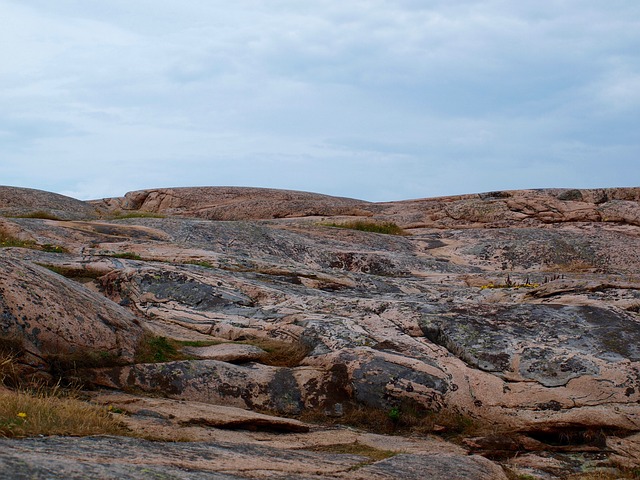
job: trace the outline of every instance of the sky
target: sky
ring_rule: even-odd
[[[134,189],[189,186],[250,186],[309,191],[376,201],[385,201],[512,189],[559,187],[574,188],[640,186],[640,2],[636,0],[278,0],[18,0],[0,0],[0,184],[48,190],[86,200],[121,195]]]

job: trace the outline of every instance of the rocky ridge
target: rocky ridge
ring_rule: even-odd
[[[81,376],[95,386],[168,397],[168,401],[196,402],[299,418],[312,411],[339,423],[353,408],[365,408],[394,418],[411,415],[431,419],[431,433],[450,435],[464,422],[475,426],[460,434],[464,448],[449,444],[448,458],[460,468],[460,478],[502,478],[498,465],[466,453],[480,453],[512,471],[540,478],[563,478],[586,467],[637,466],[640,423],[640,188],[511,191],[386,203],[373,203],[300,192],[222,187],[152,190],[129,193],[123,198],[82,203],[88,215],[60,214],[54,219],[28,213],[43,211],[42,199],[57,196],[40,191],[29,204],[28,190],[0,188],[0,212],[4,212],[17,192],[25,198],[21,216],[0,218],[0,230],[29,244],[1,249],[0,334],[22,341],[24,371],[48,376],[53,353],[71,355],[89,348],[120,360],[85,370]],[[395,456],[349,470],[363,459],[329,458],[326,452],[314,454],[313,465],[337,461],[334,470],[296,471],[296,478],[392,478],[393,471],[420,472],[428,463],[442,473],[449,468],[424,443],[422,450],[395,449]],[[148,334],[204,346],[183,346],[184,359],[149,363],[136,362],[135,350]],[[294,472],[267,468],[251,475],[222,467],[223,463],[171,464],[173,468],[220,472],[220,478],[285,478]],[[8,454],[0,455],[6,469],[17,462],[26,448],[51,451],[53,443],[83,440],[52,439],[44,441],[6,440]],[[259,342],[268,340],[303,350],[296,362],[270,363]],[[407,234],[399,237],[333,226],[355,221],[398,224]],[[157,423],[175,424],[158,403],[148,408]],[[100,445],[106,459],[115,440],[86,439],[87,445]],[[252,441],[244,436],[235,446],[214,446],[240,452]],[[220,420],[206,420],[199,427],[211,432],[222,427]],[[233,417],[232,413],[212,410],[201,418]],[[273,448],[281,448],[282,434],[268,433]],[[61,457],[55,457],[62,471],[79,476]],[[154,456],[152,446],[139,441],[140,455]],[[195,456],[201,456],[197,443],[183,446]],[[184,473],[172,472],[176,478],[201,478]],[[111,399],[126,410],[128,399]],[[223,441],[198,433],[197,440]],[[89,461],[85,473],[100,468]]]

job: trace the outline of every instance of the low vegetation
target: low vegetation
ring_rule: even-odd
[[[374,233],[396,235],[407,235],[407,232],[396,224],[392,222],[381,222],[359,220],[341,223],[330,222],[332,223],[324,223],[321,225],[331,227],[342,228]]]
[[[22,240],[13,235],[4,229],[0,228],[0,248],[10,247],[29,248],[37,248],[36,243],[32,241],[28,241]]]
[[[63,382],[66,385],[85,385],[85,378],[83,374],[83,370],[93,368],[105,368],[125,365],[126,363],[119,356],[107,351],[96,351],[87,349],[83,349],[72,353],[58,354],[49,354],[44,356],[50,368],[50,372],[59,382]]]
[[[280,340],[264,338],[257,338],[240,342],[241,343],[253,345],[265,350],[266,354],[260,359],[260,362],[267,365],[285,367],[294,367],[300,365],[301,361],[310,353],[310,346],[300,342],[287,342]]]
[[[39,435],[61,435],[80,436],[106,434],[117,435],[127,434],[126,428],[112,417],[106,408],[97,406],[73,397],[59,389],[46,389],[41,387],[36,389],[12,390],[0,390],[0,436],[11,437],[23,437]]]
[[[85,268],[80,268],[47,264],[37,263],[39,265],[47,269],[67,278],[72,279],[95,279],[105,274],[101,271],[92,270]]]
[[[380,434],[438,434],[448,437],[453,437],[478,434],[486,430],[485,426],[470,418],[460,413],[445,409],[435,412],[416,407],[410,404],[384,409],[357,404],[359,405],[346,405],[342,416],[336,417],[329,417],[322,411],[308,411],[302,414],[301,420],[312,423],[345,425]]]
[[[0,228],[0,248],[14,247],[21,248],[26,248],[45,251],[45,252],[56,253],[68,253],[68,249],[60,245],[46,244],[39,244],[30,240],[23,240],[10,233],[5,229]]]
[[[532,288],[538,288],[540,285],[540,283],[531,282],[528,277],[524,282],[518,282],[511,279],[510,275],[507,275],[504,283],[491,283],[484,285],[480,287],[481,290],[488,289],[509,289]]]
[[[587,261],[583,259],[575,259],[562,263],[557,264],[552,266],[552,270],[557,271],[575,273],[584,273],[593,271],[594,265]]]
[[[316,446],[310,449],[312,451],[340,454],[359,455],[369,458],[370,461],[357,465],[354,469],[361,467],[368,464],[386,459],[397,455],[397,452],[379,449],[356,441],[352,443],[323,445]]]
[[[41,211],[36,211],[24,214],[14,215],[9,216],[9,218],[25,218],[42,219],[58,221],[61,221],[61,219],[52,213],[40,210]]]
[[[114,258],[126,259],[137,260],[142,260],[141,256],[135,253],[131,252],[123,252],[119,253],[114,253],[110,255],[108,255]]]
[[[151,212],[136,211],[128,212],[122,212],[118,211],[106,217],[110,220],[130,219],[135,218],[166,218],[166,216],[164,215]]]
[[[178,341],[162,336],[154,336],[149,334],[144,336],[138,345],[135,358],[136,363],[160,363],[183,360],[191,358],[184,355],[179,351],[181,346]]]
[[[11,339],[3,339],[0,343],[0,436],[9,437],[23,437],[39,435],[62,435],[79,436],[105,434],[127,434],[127,429],[114,418],[106,409],[81,400],[78,395],[78,390],[61,388],[60,383],[50,386],[34,380],[30,381],[18,373],[16,349],[22,349]]]
[[[197,261],[193,260],[195,261],[188,261],[184,263],[187,265],[192,265],[199,266],[205,268],[217,268],[211,262],[207,261]]]
[[[236,342],[228,341],[182,341],[172,339],[162,336],[145,335],[139,345],[136,354],[136,363],[158,363],[193,359],[193,357],[181,353],[182,347],[202,347],[225,343],[231,343],[253,345],[265,350],[265,354],[259,361],[264,364],[274,366],[291,367],[298,366],[303,359],[308,355],[310,349],[308,345],[300,342],[287,342],[280,340],[264,338],[256,338]]]

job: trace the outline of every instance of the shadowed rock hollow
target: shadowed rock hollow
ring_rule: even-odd
[[[96,387],[137,392],[142,403],[145,395],[162,396],[171,401],[275,413],[300,419],[311,414],[332,423],[348,423],[357,409],[381,416],[378,422],[403,433],[458,435],[465,448],[446,443],[452,456],[478,452],[518,474],[557,479],[589,467],[637,466],[640,386],[640,188],[512,191],[385,203],[374,203],[307,193],[250,188],[200,187],[146,190],[84,204],[89,215],[81,219],[73,201],[59,220],[36,218],[3,218],[2,231],[29,244],[12,243],[0,251],[2,334],[20,338],[28,353],[21,361],[32,369],[49,369],[44,351],[53,348],[65,353],[88,347],[122,356],[122,361],[81,372]],[[315,462],[316,471],[267,469],[251,478],[305,474],[304,478],[388,478],[401,470],[407,479],[428,467],[442,473],[450,467],[431,456],[433,445],[354,468],[362,459],[324,453],[292,454],[279,433],[264,438],[272,448],[284,448],[292,460]],[[151,417],[130,416],[132,428],[150,428],[165,439],[168,432],[219,442],[215,432],[224,422],[204,417],[226,415],[221,411],[204,413],[196,434],[191,420],[176,421],[158,403],[146,405]],[[498,464],[472,457],[455,457],[461,478],[500,478]],[[132,355],[153,337],[172,340],[180,352],[172,357]],[[388,235],[354,229],[358,223],[396,223],[406,235]],[[219,472],[220,478],[246,478],[222,462],[187,467]],[[17,463],[20,441],[11,440],[3,461]],[[304,448],[320,448],[312,426],[309,439],[297,439]],[[256,438],[243,436],[234,447],[217,445],[207,448],[242,449]],[[109,440],[90,440],[110,459]],[[155,455],[153,446],[140,442],[140,456]],[[184,445],[185,453],[201,458],[200,446]],[[112,403],[126,409],[134,400],[113,397]],[[65,471],[72,471],[63,457],[51,457]],[[11,191],[0,190],[0,212],[10,204],[1,202]],[[47,450],[47,440],[28,445]],[[89,461],[86,472],[101,468]]]

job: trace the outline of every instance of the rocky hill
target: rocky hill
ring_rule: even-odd
[[[0,459],[0,472],[19,471],[36,478],[150,478],[162,471],[171,478],[568,478],[592,469],[633,479],[640,461],[640,188],[512,191],[385,203],[374,203],[302,192],[250,188],[208,187],[145,190],[87,203],[50,193],[0,186],[0,337],[18,347],[18,365],[24,378],[76,380],[93,389],[93,402],[114,406],[130,429],[155,439],[192,441],[167,445],[123,437],[4,439]]]

